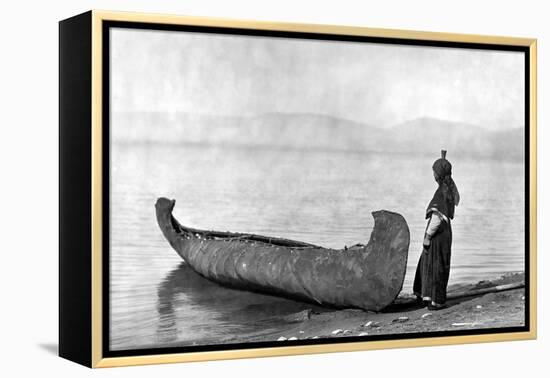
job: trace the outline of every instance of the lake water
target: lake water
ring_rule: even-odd
[[[409,258],[403,291],[410,292],[426,223],[424,217],[425,209],[436,188],[430,167],[437,156],[414,156],[344,152],[280,150],[163,144],[118,144],[111,146],[111,226],[110,241],[111,337],[110,346],[113,350],[230,342],[234,335],[263,334],[268,338],[276,333],[276,316],[293,313],[313,306],[284,299],[227,289],[207,281],[190,270],[163,237],[156,223],[154,205],[159,196],[176,199],[175,216],[182,224],[197,228],[255,233],[294,239],[334,248],[368,241],[373,225],[372,211],[385,209],[401,213],[407,221],[411,232]],[[462,196],[453,223],[453,242],[450,284],[472,282],[495,277],[505,272],[524,271],[524,168],[521,162],[470,159],[448,156],[453,164],[453,176]]]

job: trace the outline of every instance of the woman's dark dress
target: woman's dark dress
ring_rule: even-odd
[[[422,252],[416,271],[413,287],[414,293],[418,296],[428,299],[438,304],[442,304],[446,302],[446,293],[450,270],[452,235],[451,220],[454,216],[454,205],[446,201],[441,186],[440,186],[435,193],[426,213],[426,218],[430,218],[433,213],[442,213],[444,217],[436,232],[432,237],[429,247]]]

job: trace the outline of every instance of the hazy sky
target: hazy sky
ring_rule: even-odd
[[[305,40],[125,29],[112,29],[111,44],[112,111],[154,111],[200,113],[223,115],[253,115],[272,112],[293,112],[326,114],[379,126],[390,126],[423,116],[470,123],[492,129],[524,126],[524,62],[522,53],[475,50]]]

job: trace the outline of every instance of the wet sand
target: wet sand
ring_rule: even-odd
[[[463,330],[472,330],[523,326],[525,319],[525,288],[520,288],[499,292],[461,298],[448,301],[448,308],[432,312],[422,305],[410,305],[391,306],[379,313],[348,309],[344,310],[330,310],[315,308],[284,316],[275,329],[270,330],[269,334],[247,335],[245,339],[236,335],[225,340],[227,342],[280,341],[283,346],[288,339],[320,339],[394,334]],[[524,282],[524,273],[507,274],[497,280],[480,282],[470,285],[456,285],[448,288],[448,294],[513,283]],[[400,295],[401,300],[408,295]]]

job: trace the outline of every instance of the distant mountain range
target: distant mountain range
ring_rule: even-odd
[[[340,118],[316,114],[288,113],[271,113],[248,117],[153,113],[117,113],[112,116],[111,136],[115,142],[156,143],[187,143],[198,144],[322,150],[323,149],[353,151],[384,152],[410,154],[433,154],[444,148],[454,156],[466,154],[471,157],[503,158],[516,160],[524,158],[524,128],[513,128],[502,131],[493,131],[468,124],[452,122],[433,118],[419,118],[388,128],[381,128]]]

